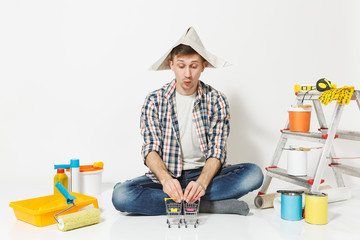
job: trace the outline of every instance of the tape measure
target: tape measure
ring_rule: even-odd
[[[327,90],[329,90],[333,88],[334,88],[331,84],[331,82],[325,78],[321,78],[323,79],[319,79],[316,84],[316,88],[319,92],[323,92]]]

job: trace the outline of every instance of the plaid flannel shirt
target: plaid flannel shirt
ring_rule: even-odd
[[[174,177],[180,177],[182,170],[182,159],[180,143],[179,130],[175,101],[176,99],[175,89],[176,81],[175,80],[165,85],[160,89],[152,92],[147,96],[141,111],[141,116],[140,127],[144,142],[142,146],[142,154],[144,162],[148,154],[152,151],[156,151],[162,159],[170,174]],[[230,117],[229,106],[226,97],[221,93],[210,86],[199,81],[198,93],[194,102],[193,117],[199,138],[201,149],[206,159],[213,157],[219,159],[224,166],[226,159],[226,141],[229,134],[230,127],[229,123]],[[159,182],[154,175],[150,172],[145,174],[155,182]]]

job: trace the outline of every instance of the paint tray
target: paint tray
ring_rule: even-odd
[[[66,199],[61,193],[58,194],[41,197],[18,201],[12,202],[8,205],[13,208],[15,215],[17,219],[39,227],[47,226],[52,224],[56,224],[54,217],[54,215],[70,207],[68,206]],[[93,208],[98,208],[98,203],[96,198],[89,196],[77,193],[70,193],[77,198],[74,201],[75,207],[70,210],[66,212],[66,214],[77,211],[89,205],[93,204]]]

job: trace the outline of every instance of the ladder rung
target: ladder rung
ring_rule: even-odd
[[[307,176],[301,177],[294,176],[287,174],[287,172],[285,169],[279,168],[278,167],[274,168],[269,167],[268,169],[267,167],[267,175],[271,177],[275,177],[280,179],[297,185],[302,186],[309,189],[311,188],[311,184],[307,181],[311,180],[311,178]]]
[[[349,140],[360,141],[360,132],[354,131],[341,130],[337,130],[336,135],[338,135],[338,138],[345,139]],[[327,134],[328,129],[319,129],[323,134]]]
[[[315,142],[319,142],[323,143],[327,140],[322,137],[323,133],[317,132],[295,132],[285,129],[282,131],[284,137],[288,138],[311,141]]]
[[[335,170],[345,174],[350,175],[356,177],[360,177],[360,168],[355,167],[347,165],[341,164],[331,164],[330,166]]]

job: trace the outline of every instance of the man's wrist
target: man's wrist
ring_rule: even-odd
[[[199,178],[196,182],[204,189],[204,192],[207,188],[208,186],[209,185],[201,181],[201,178],[199,181]]]
[[[171,179],[174,179],[169,175],[167,176],[165,176],[160,179],[158,179],[163,186],[166,182],[167,181]]]

